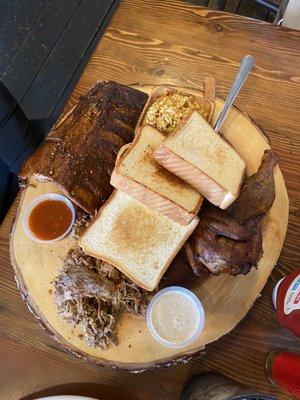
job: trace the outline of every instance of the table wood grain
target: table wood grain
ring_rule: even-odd
[[[256,66],[236,101],[236,106],[245,112],[257,122],[269,139],[272,147],[280,155],[280,166],[284,175],[290,199],[290,214],[288,231],[282,254],[264,290],[245,319],[229,334],[207,348],[207,354],[201,359],[168,369],[152,371],[137,375],[91,365],[66,354],[60,348],[40,327],[21,299],[14,282],[8,249],[9,233],[18,203],[17,199],[0,229],[0,400],[33,399],[39,395],[68,393],[90,395],[103,399],[178,399],[183,383],[193,374],[208,371],[218,371],[236,380],[268,393],[277,394],[277,399],[290,399],[288,395],[278,392],[269,384],[264,372],[265,355],[272,349],[282,347],[299,351],[299,342],[279,326],[271,302],[271,293],[275,282],[293,269],[299,268],[300,226],[299,216],[300,212],[300,132],[300,32],[245,18],[192,6],[180,1],[158,0],[125,0],[118,9],[68,102],[68,108],[98,80],[111,79],[127,84],[133,83],[156,84],[168,83],[195,88],[200,87],[204,77],[208,75],[215,76],[217,80],[217,97],[225,98],[241,58],[246,54],[252,54],[256,59]]]

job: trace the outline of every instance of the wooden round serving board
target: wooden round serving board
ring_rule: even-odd
[[[258,270],[253,269],[247,276],[230,277],[225,275],[206,279],[200,279],[197,287],[194,291],[203,303],[206,315],[206,324],[203,332],[197,341],[182,350],[166,348],[157,343],[151,336],[147,329],[146,322],[141,318],[125,314],[118,327],[119,346],[112,346],[107,350],[88,347],[80,335],[81,331],[80,327],[74,328],[58,317],[54,303],[52,281],[58,275],[62,265],[62,260],[75,242],[69,237],[60,242],[46,245],[33,242],[25,235],[22,224],[22,218],[27,205],[36,197],[44,193],[61,191],[52,183],[38,183],[35,187],[30,186],[23,191],[17,215],[12,229],[10,246],[11,258],[19,288],[30,309],[49,332],[67,350],[80,357],[93,362],[134,371],[140,371],[154,367],[171,365],[180,361],[184,361],[201,352],[204,346],[216,340],[234,328],[247,313],[262,290],[280,254],[286,233],[288,218],[288,198],[281,170],[276,166],[275,175],[276,197],[272,208],[264,219],[262,229],[264,254],[258,265]],[[264,151],[269,145],[267,140],[260,130],[247,116],[236,109],[231,109],[221,133],[239,152],[246,162],[248,175],[257,171]],[[214,116],[215,121],[224,103],[217,98]],[[141,90],[150,93],[153,86],[137,86]],[[196,92],[192,90],[188,90],[192,94]]]

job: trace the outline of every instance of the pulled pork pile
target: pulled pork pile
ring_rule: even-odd
[[[71,236],[76,240],[78,240],[80,236],[87,227],[91,222],[93,217],[92,215],[87,213],[80,209],[78,209],[76,213],[76,219],[73,226],[71,233]]]
[[[256,173],[245,179],[240,195],[236,201],[225,211],[206,203],[202,208],[200,214],[200,221],[193,234],[189,239],[186,245],[186,256],[195,274],[202,277],[224,273],[234,276],[240,274],[246,275],[252,267],[256,267],[263,253],[262,245],[261,224],[262,219],[272,206],[275,198],[274,169],[277,163],[277,155],[270,150],[266,150],[263,156],[261,165]]]
[[[117,344],[117,336],[116,325],[124,312],[130,312],[144,317],[147,309],[147,292],[141,289],[127,278],[115,268],[109,264],[100,260],[88,256],[80,249],[71,250],[65,259],[63,269],[58,277],[54,280],[55,294],[55,301],[60,315],[74,326],[80,324],[82,327],[88,345],[103,349],[107,349],[110,343]]]

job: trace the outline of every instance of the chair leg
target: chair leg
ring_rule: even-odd
[[[269,0],[254,0],[255,3],[261,6],[265,7],[270,11],[276,13],[278,12],[279,9],[280,8],[271,1]]]
[[[274,20],[274,24],[278,25],[282,19],[284,15],[286,9],[289,2],[289,0],[283,0],[281,4]]]

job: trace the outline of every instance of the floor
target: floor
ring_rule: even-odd
[[[120,0],[2,0],[0,18],[0,78],[14,96],[20,103],[29,120],[44,121],[49,119],[50,123],[58,117],[66,100],[76,83],[94,48],[106,27]],[[276,14],[264,7],[257,5],[254,0],[182,0],[195,4],[225,11],[237,13],[251,17],[272,22]],[[271,0],[274,5],[279,4],[281,0]]]
[[[33,128],[43,134],[47,133],[60,114],[66,101],[73,89],[118,4],[120,0],[2,0],[0,16],[0,79],[18,101],[29,119]],[[16,194],[18,190],[17,177],[11,173],[8,166],[0,158],[0,224]]]
[[[57,117],[109,21],[119,2],[115,0],[2,0],[0,18],[0,78],[6,86],[20,103],[28,118],[32,120],[48,118],[52,119]]]

